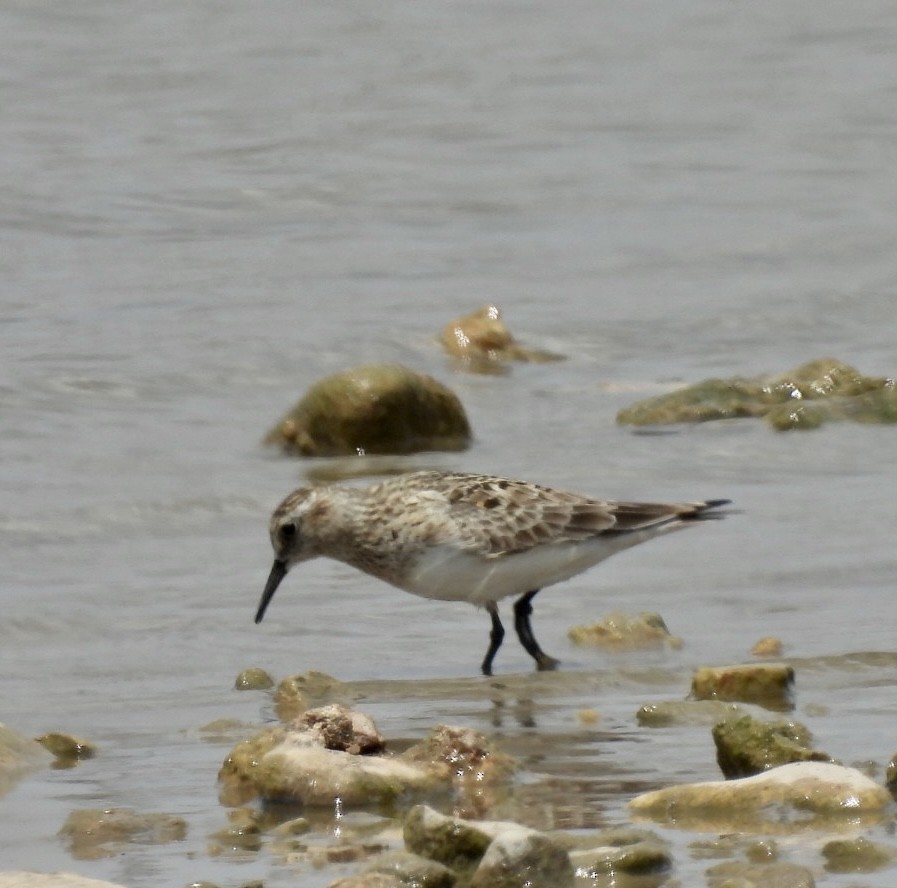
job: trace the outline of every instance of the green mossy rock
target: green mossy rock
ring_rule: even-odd
[[[786,763],[801,761],[833,761],[829,755],[810,748],[810,733],[806,727],[798,722],[781,720],[772,722],[765,722],[748,715],[736,719],[722,721],[713,727],[712,733],[717,753],[717,761],[724,776],[728,778],[747,777]]]
[[[889,866],[895,858],[895,850],[873,842],[862,837],[840,839],[829,841],[821,850],[826,862],[825,869],[833,873],[857,873],[872,872]]]
[[[808,362],[786,373],[776,376],[749,378],[711,379],[653,398],[642,400],[620,411],[617,416],[618,424],[639,426],[658,425],[748,417],[765,417],[772,428],[779,430],[795,430],[814,429],[831,419],[848,419],[860,422],[897,423],[897,386],[894,379],[864,376],[851,366],[832,358],[820,358]]]
[[[289,454],[310,457],[324,457],[369,454],[406,454],[424,451],[459,451],[467,448],[471,440],[471,429],[461,402],[453,392],[431,377],[417,373],[400,365],[366,365],[332,375],[314,384],[305,395],[266,436],[264,443],[277,446]]]
[[[403,834],[405,845],[408,851],[439,863],[453,870],[462,869],[471,869],[480,861],[492,840],[492,835],[476,822],[444,815],[425,805],[416,805],[409,812],[404,821]]]

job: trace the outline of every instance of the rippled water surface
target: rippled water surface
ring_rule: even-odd
[[[99,757],[74,769],[37,772],[0,798],[0,868],[66,869],[136,887],[194,882],[325,885],[357,864],[318,869],[270,854],[215,855],[207,837],[227,823],[214,778],[231,744],[272,714],[266,697],[231,690],[238,670],[259,664],[277,677],[316,668],[366,689],[363,704],[390,738],[417,739],[439,721],[490,731],[525,764],[514,815],[539,827],[587,828],[623,822],[625,801],[643,788],[718,776],[709,729],[639,729],[634,714],[643,701],[684,697],[696,665],[744,660],[757,637],[779,635],[797,670],[797,712],[823,750],[880,775],[897,745],[895,618],[896,429],[838,424],[805,434],[779,434],[746,420],[647,436],[614,426],[615,412],[636,398],[703,377],[777,372],[829,353],[874,375],[897,373],[897,10],[880,0],[835,7],[791,0],[771,7],[710,2],[410,3],[83,3],[10,2],[0,10],[0,232],[2,375],[0,379],[1,721],[28,735],[67,730],[95,741]],[[563,673],[536,676],[515,641],[498,655],[496,686],[477,676],[489,620],[469,607],[418,600],[327,561],[291,573],[261,627],[251,621],[270,560],[267,514],[309,467],[262,450],[259,438],[314,379],[362,361],[399,361],[449,383],[467,407],[477,440],[465,454],[418,456],[405,464],[494,471],[606,496],[632,499],[732,497],[739,514],[627,553],[536,598],[535,628],[545,648],[563,660]],[[521,342],[568,356],[564,363],[519,365],[503,376],[477,376],[455,371],[434,340],[448,319],[494,300]],[[71,810],[117,806],[176,814],[189,823],[183,843],[131,846],[106,861],[74,860],[56,834]],[[566,629],[614,610],[661,612],[683,649],[620,656],[572,647]],[[893,886],[895,869],[857,876],[830,874],[809,839],[785,851],[827,886]],[[694,835],[669,832],[681,884],[700,884],[706,864],[687,849]],[[220,717],[244,720],[247,731],[210,739],[198,728]]]

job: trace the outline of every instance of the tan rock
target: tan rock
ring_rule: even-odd
[[[769,832],[787,833],[810,827],[822,826],[832,828],[866,818],[874,821],[884,816],[891,803],[890,793],[857,770],[832,763],[814,762],[799,762],[784,765],[747,778],[675,786],[643,794],[633,799],[628,807],[635,816],[714,832],[748,830],[762,828]]]

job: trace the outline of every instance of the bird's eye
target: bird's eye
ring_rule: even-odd
[[[290,523],[284,525],[279,529],[278,534],[281,543],[285,545],[290,543],[295,539],[297,531],[295,525]]]

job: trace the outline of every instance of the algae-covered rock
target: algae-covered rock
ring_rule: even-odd
[[[693,422],[742,417],[763,417],[777,430],[812,429],[831,419],[849,419],[860,422],[897,423],[897,386],[894,379],[864,376],[851,366],[832,358],[821,358],[806,363],[782,375],[750,378],[711,379],[663,395],[638,402],[618,412],[617,423],[637,426]]]
[[[568,636],[574,644],[594,646],[613,651],[627,651],[666,647],[677,649],[682,646],[682,639],[671,635],[662,617],[658,613],[644,612],[636,615],[621,613],[612,613],[601,621],[588,625],[573,626],[568,632]]]
[[[339,373],[318,381],[265,438],[265,443],[278,446],[288,453],[304,456],[333,456],[363,454],[405,454],[423,451],[458,451],[468,448],[471,438],[470,425],[460,401],[452,391],[432,378],[399,365],[366,365]]]
[[[492,840],[493,834],[485,829],[482,823],[444,815],[425,805],[421,804],[413,807],[405,818],[403,829],[404,842],[408,851],[439,863],[453,870],[471,868],[479,862]]]
[[[517,824],[508,824],[497,832],[478,865],[469,884],[470,888],[572,888],[574,881],[574,870],[567,851],[552,837]]]
[[[634,876],[660,874],[669,871],[674,863],[667,844],[651,832],[629,828],[604,830],[594,837],[594,844],[569,853],[577,877],[594,879],[604,876],[620,876],[624,874]]]
[[[733,778],[750,776],[786,763],[802,761],[833,761],[829,755],[810,748],[810,731],[799,722],[781,720],[767,723],[746,715],[735,720],[728,719],[715,725],[712,730],[719,766],[725,777]]]
[[[455,873],[447,867],[435,861],[416,854],[404,852],[387,852],[376,857],[365,869],[363,875],[374,874],[390,875],[397,879],[399,884],[405,888],[453,888],[457,880]]]
[[[675,786],[639,795],[629,803],[630,810],[635,816],[711,832],[763,830],[769,832],[786,833],[809,827],[831,828],[854,823],[862,818],[881,819],[892,801],[889,793],[858,770],[831,763],[815,762],[799,762],[780,766],[752,777]]]
[[[158,813],[143,813],[121,808],[103,810],[89,809],[73,811],[67,818],[59,833],[67,842],[70,852],[76,859],[92,860],[115,856],[120,853],[124,845],[130,843],[155,845],[184,840],[187,830],[186,822],[180,817]]]
[[[469,883],[470,888],[561,888],[573,884],[573,868],[566,850],[549,836],[514,823],[498,821],[473,821],[443,815],[423,804],[411,809],[405,820],[403,831],[406,847],[409,851],[440,863],[452,869],[468,872],[476,866]]]
[[[794,670],[786,664],[774,663],[754,663],[720,667],[701,667],[694,672],[691,689],[691,698],[698,700],[714,699],[725,701],[753,703],[774,711],[787,711],[793,709]]]
[[[895,850],[861,836],[829,841],[823,846],[822,854],[826,861],[825,868],[828,872],[839,873],[854,873],[871,872],[882,869],[892,864],[895,858]]]
[[[69,767],[82,760],[93,758],[96,754],[96,745],[85,739],[64,733],[52,732],[36,738],[37,742],[56,757],[58,767]]]
[[[486,305],[471,314],[454,319],[442,331],[440,341],[448,353],[462,364],[464,368],[475,372],[488,373],[501,369],[507,361],[542,362],[561,360],[562,356],[536,350],[526,349],[518,344],[502,320],[500,311],[495,305]]]
[[[274,686],[274,681],[267,671],[258,667],[251,667],[241,671],[237,676],[235,682],[235,690],[266,690]]]
[[[816,888],[812,872],[806,868],[792,863],[771,863],[767,864],[745,863],[737,861],[728,861],[709,868],[706,875],[709,888]]]
[[[743,714],[743,710],[736,704],[719,700],[673,700],[643,704],[635,714],[639,726],[660,728],[676,725],[713,725],[724,720],[738,718]]]

